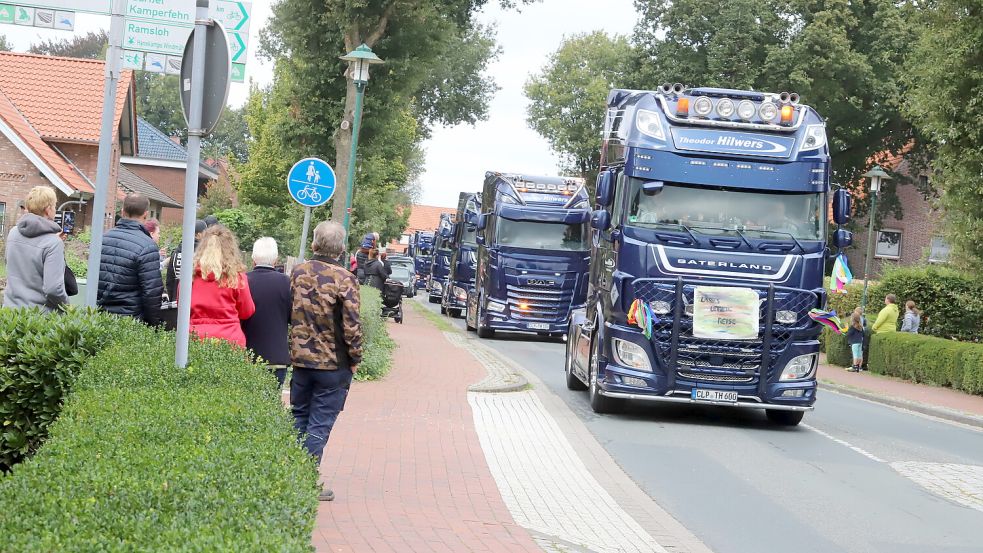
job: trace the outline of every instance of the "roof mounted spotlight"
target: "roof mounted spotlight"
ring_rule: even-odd
[[[684,90],[685,88],[683,84],[680,83],[676,83],[672,85],[672,91],[677,94],[681,94]]]
[[[748,100],[742,100],[737,107],[737,112],[739,117],[745,121],[749,121],[753,118],[755,114],[756,108],[754,103]]]
[[[789,94],[789,102],[794,105],[798,104],[800,100],[800,98],[799,94],[793,92]]]

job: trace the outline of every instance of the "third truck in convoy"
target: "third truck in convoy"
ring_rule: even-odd
[[[458,207],[452,232],[450,266],[447,282],[444,288],[441,311],[453,317],[460,317],[465,310],[468,296],[474,287],[477,262],[477,245],[476,240],[477,220],[481,202],[481,193],[460,193]]]
[[[584,306],[587,290],[590,206],[583,179],[540,177],[489,172],[485,178],[476,228],[477,270],[474,290],[468,296],[466,326],[477,331],[480,337],[490,337],[496,330],[534,332],[544,335],[566,336],[570,310]]]
[[[816,401],[820,325],[809,318],[809,310],[825,306],[824,265],[827,259],[827,213],[840,225],[849,221],[849,195],[841,189],[833,193],[832,209],[828,211],[830,162],[824,121],[815,110],[798,102],[798,95],[667,85],[656,91],[613,90],[608,97],[600,174],[597,181],[587,305],[571,314],[565,366],[567,385],[572,389],[587,389],[591,407],[597,412],[616,411],[625,401],[697,403],[763,409],[774,423],[796,425]],[[837,228],[831,242],[838,248],[850,245],[850,232]],[[495,321],[487,305],[502,296],[483,297],[485,324]],[[537,274],[518,284],[529,290],[529,279],[552,280]]]
[[[440,217],[440,221],[434,235],[434,241],[427,287],[428,293],[428,299],[430,303],[441,303],[444,289],[450,269],[450,259],[452,252],[452,236],[454,225],[451,213],[442,213]]]

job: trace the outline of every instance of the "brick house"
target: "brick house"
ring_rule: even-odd
[[[918,171],[902,156],[882,155],[875,160],[886,170],[914,182],[919,182],[919,186],[894,179],[891,184],[895,189],[903,211],[902,219],[897,219],[888,213],[883,216],[880,225],[875,225],[873,234],[874,246],[870,263],[870,276],[875,279],[887,265],[908,266],[929,263],[944,263],[948,260],[949,249],[942,237],[942,212],[936,207],[933,196],[926,198],[922,191],[930,189],[930,173]],[[862,277],[867,248],[869,218],[856,219],[856,231],[854,235],[854,246],[846,252],[854,276]]]
[[[32,187],[45,184],[56,189],[60,205],[70,201],[85,202],[65,205],[67,210],[75,211],[77,228],[91,224],[91,201],[94,191],[103,98],[104,61],[0,52],[0,223],[3,237],[18,217],[17,207]],[[122,71],[117,89],[109,198],[117,198],[118,159],[122,155],[131,155],[136,149],[135,87],[132,72]],[[114,210],[108,206],[106,224],[112,224]]]
[[[162,196],[169,198],[175,204],[157,215],[163,224],[181,224],[183,215],[184,186],[188,155],[186,149],[178,142],[176,137],[170,137],[138,116],[136,124],[138,145],[135,155],[123,155],[120,161],[124,168],[158,190]],[[200,162],[198,180],[198,197],[205,195],[207,182],[219,178],[219,171],[215,168]]]
[[[398,240],[392,240],[386,247],[387,251],[392,252],[405,253],[412,235],[417,231],[432,231],[436,229],[440,220],[440,215],[445,213],[456,214],[457,209],[454,207],[443,207],[418,204],[412,205],[410,214],[406,228]]]

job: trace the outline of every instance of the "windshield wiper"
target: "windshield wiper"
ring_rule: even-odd
[[[795,244],[799,248],[802,253],[805,253],[805,250],[802,244],[797,240],[793,234],[787,232],[774,230],[764,230],[760,231],[755,231],[763,234],[768,233],[782,235],[789,237]]]
[[[684,231],[692,240],[694,245],[699,244],[699,241],[687,226],[681,224],[665,223],[655,223],[661,226],[671,227],[675,227],[680,229]]]
[[[747,237],[739,229],[733,228],[719,227],[701,225],[693,228],[700,229],[718,230],[726,232],[735,232],[741,239],[750,249],[754,249]]]

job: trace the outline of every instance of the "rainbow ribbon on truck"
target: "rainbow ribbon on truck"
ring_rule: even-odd
[[[651,339],[653,325],[659,323],[660,319],[654,313],[648,303],[635,299],[632,303],[628,311],[628,323],[639,327],[647,339]]]

